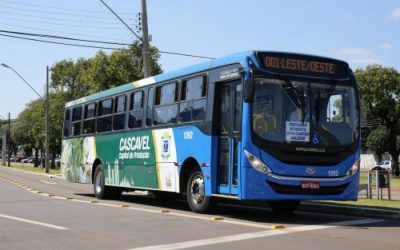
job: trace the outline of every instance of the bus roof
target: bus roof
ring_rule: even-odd
[[[242,64],[242,66],[246,66],[246,58],[251,57],[256,64],[258,64],[255,56],[255,52],[266,52],[286,54],[297,55],[312,56],[310,55],[284,52],[268,51],[256,51],[250,50],[229,55],[202,63],[190,66],[174,71],[161,74],[125,84],[112,88],[83,97],[66,103],[66,108],[72,107],[72,106],[99,99],[103,98],[135,89],[141,87],[146,86],[158,82],[166,81],[172,79],[182,76],[193,74],[199,72],[209,69],[231,64],[238,63]],[[316,57],[327,59],[332,59],[318,56]],[[335,59],[331,60],[339,61]]]

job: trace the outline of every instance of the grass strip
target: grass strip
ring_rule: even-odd
[[[19,165],[11,164],[11,168],[13,168],[26,171],[38,173],[46,173],[46,172],[45,168],[40,167],[36,167],[24,165]],[[50,174],[60,174],[60,169],[50,169]]]

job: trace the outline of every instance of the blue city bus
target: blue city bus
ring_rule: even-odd
[[[275,212],[293,212],[303,200],[357,200],[359,180],[360,146],[360,114],[358,88],[354,75],[346,62],[329,58],[302,54],[261,51],[248,51],[212,60],[208,62],[126,84],[66,103],[62,147],[62,172],[68,181],[93,184],[95,196],[100,199],[120,197],[123,191],[142,190],[153,191],[156,197],[172,198],[178,195],[185,196],[192,211],[202,213],[210,210],[217,200],[224,199],[266,201]]]

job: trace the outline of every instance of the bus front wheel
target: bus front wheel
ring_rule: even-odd
[[[205,194],[205,190],[204,179],[201,171],[199,170],[195,170],[190,176],[187,186],[187,199],[189,206],[193,212],[198,213],[204,213],[210,210],[212,207],[214,203],[211,197],[206,196]]]
[[[269,205],[273,212],[277,214],[290,214],[294,212],[298,207],[300,205],[300,201],[296,200],[281,200],[277,201],[272,201],[268,202]]]
[[[95,171],[93,184],[95,197],[98,199],[107,199],[112,197],[113,195],[113,191],[111,187],[105,185],[105,178],[104,171],[99,167],[97,167]]]

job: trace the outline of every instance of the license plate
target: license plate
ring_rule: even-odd
[[[316,181],[303,181],[305,182],[301,182],[301,188],[304,189],[319,189],[320,187],[320,182]]]

